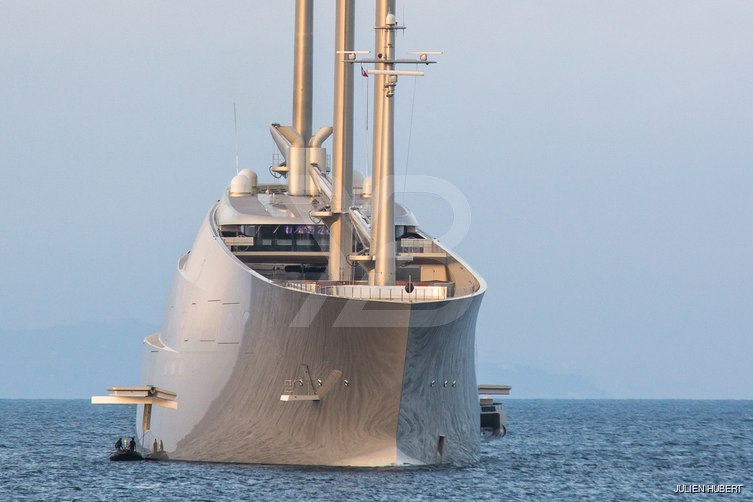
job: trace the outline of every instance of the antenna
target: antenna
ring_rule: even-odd
[[[424,76],[424,72],[420,71],[396,70],[367,69],[369,70],[365,70],[367,74],[372,75],[379,75],[402,76]]]
[[[346,59],[351,61],[355,60],[358,54],[370,54],[371,52],[372,51],[362,50],[350,50],[346,51],[336,51],[337,54],[345,54]]]
[[[428,56],[431,55],[441,55],[444,53],[441,51],[411,51],[407,53],[413,55],[419,55],[420,62],[428,62]]]
[[[235,160],[236,174],[240,173],[239,172],[239,155],[238,136],[237,121],[236,102],[233,103],[234,117],[235,143]]]

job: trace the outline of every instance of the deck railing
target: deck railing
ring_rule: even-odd
[[[389,286],[373,286],[364,282],[320,281],[280,281],[279,285],[300,291],[344,298],[363,300],[375,300],[405,302],[435,301],[450,298],[455,295],[455,285],[449,282],[443,283],[411,283],[411,288],[405,283]]]

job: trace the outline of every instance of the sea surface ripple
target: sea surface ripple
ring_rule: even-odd
[[[506,438],[483,444],[481,461],[472,467],[456,468],[448,466],[402,469],[346,469],[175,462],[108,462],[108,456],[117,435],[134,435],[134,408],[118,406],[93,406],[83,400],[0,400],[0,500],[113,500],[121,498],[137,501],[164,500],[427,500],[696,500],[710,496],[716,499],[753,500],[753,401],[631,400],[507,400],[509,431]],[[677,485],[743,484],[741,494],[674,494]]]

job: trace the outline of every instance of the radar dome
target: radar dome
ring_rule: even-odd
[[[245,176],[250,180],[251,184],[251,188],[250,192],[252,195],[256,195],[258,190],[258,177],[256,172],[249,168],[245,168],[240,170],[239,174]]]
[[[362,197],[367,198],[371,197],[372,193],[372,176],[368,176],[363,179],[362,186]]]
[[[229,191],[231,196],[235,196],[250,195],[252,188],[251,181],[246,175],[238,174],[232,178]]]

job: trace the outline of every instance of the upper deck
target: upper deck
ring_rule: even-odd
[[[349,262],[353,268],[353,281],[329,281],[329,229],[318,215],[322,214],[320,200],[311,196],[292,196],[285,192],[285,185],[259,185],[259,194],[231,195],[227,190],[217,204],[213,219],[216,232],[230,252],[248,268],[283,287],[330,296],[388,301],[434,301],[470,295],[478,291],[482,283],[458,259],[419,229],[416,219],[408,208],[395,204],[395,233],[396,283],[392,286],[369,286],[366,262],[372,259],[365,253],[367,246],[354,231]],[[359,198],[360,208],[368,224],[370,217],[369,199]]]

